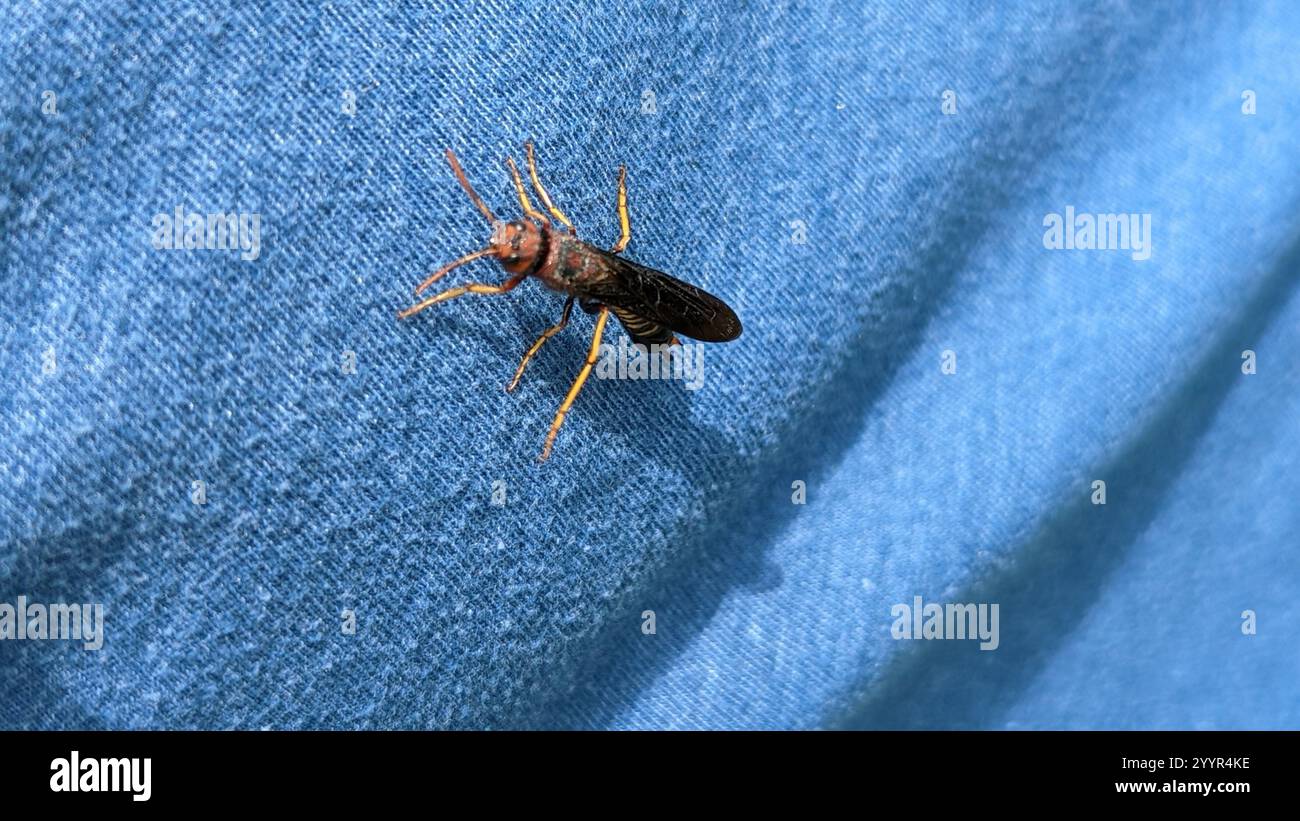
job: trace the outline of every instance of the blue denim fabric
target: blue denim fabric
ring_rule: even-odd
[[[0,18],[0,336],[0,601],[103,602],[107,636],[100,652],[58,642],[0,641],[0,727],[1300,727],[1296,537],[1300,516],[1300,294],[1296,289],[1300,11],[1292,4],[969,4],[908,2],[893,4],[480,3],[447,5],[11,3]],[[741,340],[708,348],[704,389],[651,381],[589,381],[545,466],[535,462],[549,421],[585,354],[592,318],[582,314],[540,353],[514,395],[501,390],[529,341],[558,317],[561,299],[530,282],[505,297],[467,296],[400,323],[393,316],[431,269],[483,244],[489,230],[447,172],[441,149],[451,147],[498,216],[516,212],[502,160],[533,137],[548,189],[589,240],[613,242],[616,168],[627,163],[633,235],[627,254],[725,297],[746,323]],[[889,608],[918,594],[933,602],[999,602],[1002,636],[996,652],[962,641],[896,642]],[[1043,216],[1065,210],[1152,214],[1153,255],[1045,249]],[[154,250],[151,219],[175,210],[260,213],[260,252]],[[501,281],[491,262],[455,271],[447,283]],[[1257,352],[1258,374],[1241,373],[1242,350]],[[1257,612],[1258,634],[1242,635],[1243,610]],[[1090,503],[1096,479],[1107,481],[1107,505]],[[807,504],[792,504],[792,482],[806,482]]]

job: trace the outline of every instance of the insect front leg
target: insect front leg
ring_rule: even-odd
[[[547,340],[562,330],[568,323],[575,298],[571,296],[565,303],[560,321],[543,332],[525,354],[516,371],[513,378],[506,388],[507,393],[513,391],[517,385],[529,361],[540,349]]]
[[[535,159],[533,143],[529,140],[525,145],[527,162],[531,181],[542,202],[550,213],[560,222],[567,227],[570,235],[576,235],[576,230],[571,222],[553,203],[541,182],[538,173]]]
[[[626,246],[630,240],[631,234],[626,186],[626,166],[620,166],[617,200],[617,211],[620,227],[620,238],[610,249],[612,253],[620,253]]]
[[[583,367],[574,382],[554,418],[549,430],[539,461],[545,461],[549,456],[553,443],[568,412],[582,388],[599,356],[600,344],[609,315],[609,309],[603,306],[599,312],[589,352]]]
[[[401,311],[397,315],[399,319],[407,318],[437,303],[444,302],[470,293],[486,295],[503,294],[513,289],[526,279],[526,275],[521,274],[512,277],[500,285],[491,285],[475,283],[450,288],[425,299],[415,305]]]
[[[514,184],[520,204],[526,216],[547,225],[551,225],[549,219],[543,214],[534,209],[531,202],[527,196],[519,171],[512,157],[508,157],[506,162]]]
[[[471,253],[443,266],[419,284],[414,291],[417,296],[453,269],[476,259],[493,254],[493,249],[489,247]]]

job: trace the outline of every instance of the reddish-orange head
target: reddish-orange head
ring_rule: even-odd
[[[526,273],[534,268],[542,251],[543,243],[542,231],[539,227],[528,221],[517,220],[509,222],[495,221],[489,245],[491,254],[497,258],[505,270],[513,274]]]

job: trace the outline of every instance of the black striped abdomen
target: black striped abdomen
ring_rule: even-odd
[[[611,311],[635,343],[647,345],[671,343],[674,337],[673,332],[667,327],[643,318],[624,308],[610,306]]]

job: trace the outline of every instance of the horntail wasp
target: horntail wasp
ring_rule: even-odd
[[[409,317],[433,305],[469,294],[506,294],[532,275],[549,288],[567,295],[559,322],[545,330],[527,350],[506,390],[514,391],[529,361],[547,341],[567,325],[575,302],[587,313],[597,316],[588,356],[551,423],[539,460],[547,460],[559,429],[596,362],[609,314],[613,313],[635,344],[680,345],[675,333],[705,342],[726,342],[737,338],[743,329],[734,311],[718,298],[690,284],[619,256],[631,238],[626,186],[626,166],[619,167],[617,213],[621,233],[618,241],[607,251],[577,238],[572,221],[554,205],[538,176],[532,142],[525,145],[530,182],[544,207],[564,229],[557,228],[548,216],[533,207],[513,158],[506,161],[525,218],[506,222],[497,219],[471,185],[450,148],[445,156],[459,184],[493,228],[488,247],[470,253],[440,268],[415,288],[417,297],[454,268],[483,257],[494,257],[510,276],[500,285],[473,283],[443,290],[398,313],[398,319]]]

